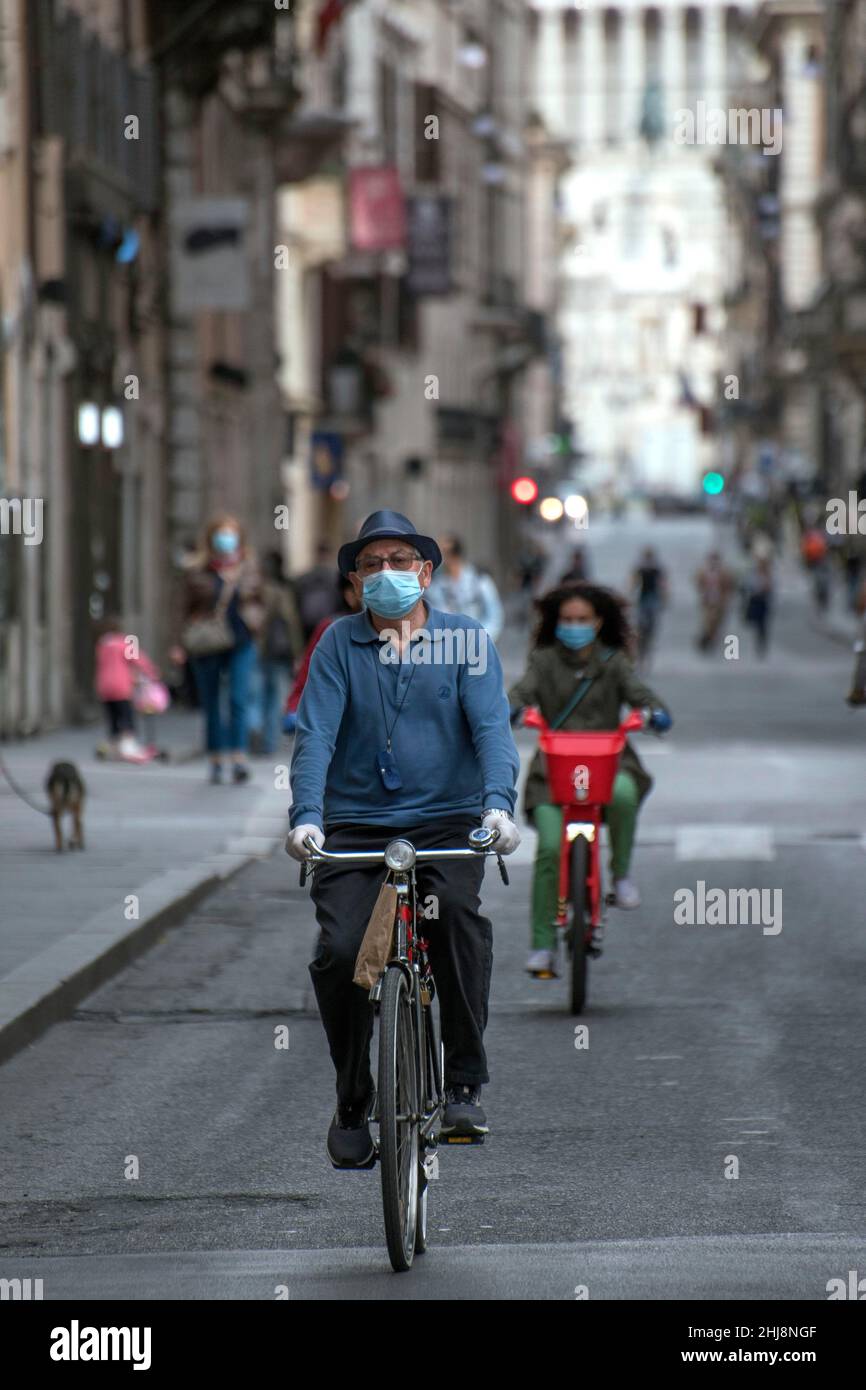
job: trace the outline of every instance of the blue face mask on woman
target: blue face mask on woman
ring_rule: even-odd
[[[363,586],[363,598],[365,606],[381,617],[394,618],[403,617],[415,607],[421,597],[422,591],[417,573],[384,570],[366,579]]]
[[[557,639],[570,649],[581,649],[594,641],[597,635],[595,627],[590,624],[579,624],[558,622],[556,626],[555,633]]]
[[[217,530],[212,537],[212,545],[214,550],[221,554],[226,555],[234,553],[238,548],[239,542],[237,534],[231,530]]]

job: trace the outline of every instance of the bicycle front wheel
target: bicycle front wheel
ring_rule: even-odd
[[[386,973],[380,1000],[379,1073],[379,1134],[384,1222],[388,1252],[394,1271],[401,1272],[410,1269],[415,1251],[419,1181],[418,1084],[413,1007],[405,974],[398,966],[392,966]]]
[[[427,1005],[422,1010],[422,1022],[424,1033],[425,1073],[425,1092],[421,1098],[421,1109],[427,1112],[438,1103],[442,1092],[442,1076],[444,1061],[432,1005]],[[419,1152],[418,1212],[415,1239],[415,1253],[423,1253],[427,1247],[427,1232],[429,1181],[425,1167],[425,1152]]]
[[[572,917],[569,930],[570,972],[570,1008],[573,1015],[581,1014],[585,1004],[587,985],[587,966],[586,937],[590,911],[587,888],[587,875],[589,846],[583,835],[576,835],[571,847],[570,878]]]

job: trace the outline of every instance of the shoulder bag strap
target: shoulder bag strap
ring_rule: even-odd
[[[549,728],[553,730],[558,729],[585,696],[593,681],[594,677],[585,677],[568,703],[550,724]],[[608,649],[600,659],[605,663],[613,656],[613,649]]]

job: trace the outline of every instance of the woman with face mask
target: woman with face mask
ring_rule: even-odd
[[[539,621],[525,674],[508,691],[513,720],[523,707],[536,706],[549,724],[556,722],[565,710],[569,711],[558,727],[564,731],[614,731],[620,726],[622,706],[651,709],[653,725],[660,730],[670,726],[670,716],[656,693],[637,677],[627,654],[631,639],[624,600],[610,590],[584,581],[556,588],[538,601]],[[552,802],[541,755],[537,751],[529,769],[524,795],[524,812],[538,833],[532,895],[532,946],[526,969],[533,975],[549,979],[555,972],[556,914],[562,810]],[[621,760],[612,801],[606,812],[611,848],[611,870],[618,907],[639,907],[640,897],[629,875],[638,810],[653,783],[632,747],[627,744]],[[584,695],[569,709],[577,690],[584,684]]]
[[[179,643],[190,662],[204,715],[211,782],[217,784],[223,781],[224,760],[231,761],[233,782],[246,782],[250,776],[246,758],[250,681],[256,659],[255,640],[265,615],[262,580],[254,558],[245,543],[242,525],[231,513],[215,516],[206,529],[203,550],[187,567],[183,598],[183,628]]]

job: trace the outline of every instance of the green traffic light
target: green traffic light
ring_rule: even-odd
[[[709,472],[704,476],[703,483],[703,488],[706,493],[712,495],[718,495],[724,490],[725,484],[724,476],[716,472]]]

